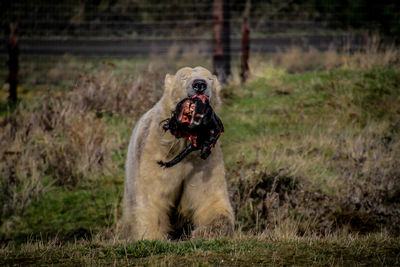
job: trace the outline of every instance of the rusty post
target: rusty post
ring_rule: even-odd
[[[19,48],[17,30],[18,24],[14,22],[13,22],[9,24],[10,30],[8,45],[7,48],[8,48],[9,58],[8,62],[9,72],[9,102],[15,104],[17,101],[18,74],[19,66]]]
[[[230,11],[229,0],[214,0],[213,5],[213,64],[214,72],[217,76],[221,83],[226,83],[228,78],[231,73],[230,68]]]
[[[230,1],[228,0],[224,0],[223,3],[223,21],[222,38],[224,54],[224,71],[226,80],[230,75],[231,73],[231,68],[230,63],[231,57],[230,36],[230,23],[231,19],[230,12]]]
[[[241,46],[242,44],[241,65],[241,83],[245,83],[249,75],[249,64],[248,64],[250,49],[250,27],[249,23],[250,7],[250,0],[248,0],[246,3],[242,28],[242,41]]]

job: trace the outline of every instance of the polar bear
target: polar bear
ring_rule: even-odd
[[[126,175],[124,188],[123,211],[122,224],[124,237],[129,240],[154,239],[162,240],[179,237],[182,233],[193,238],[223,236],[232,234],[234,223],[234,215],[228,194],[222,153],[219,143],[213,148],[210,156],[205,160],[200,158],[200,151],[193,152],[178,164],[170,168],[161,168],[157,162],[171,160],[188,145],[189,141],[182,138],[178,139],[169,132],[164,131],[160,125],[162,121],[171,116],[171,112],[175,109],[176,104],[184,98],[193,96],[198,93],[194,82],[200,81],[206,84],[202,93],[210,99],[211,106],[217,111],[220,104],[219,92],[221,87],[216,77],[203,67],[192,68],[186,67],[181,69],[174,75],[166,74],[164,92],[160,100],[146,113],[138,121],[131,137],[126,159]]]

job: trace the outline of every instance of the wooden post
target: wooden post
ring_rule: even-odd
[[[247,0],[244,15],[242,29],[242,45],[241,66],[241,83],[245,83],[249,75],[249,64],[248,64],[250,49],[250,27],[249,23],[250,7],[250,0]]]
[[[231,73],[230,68],[230,27],[230,11],[229,0],[214,0],[213,5],[213,64],[214,72],[218,78],[221,83],[226,83],[228,78]]]
[[[9,41],[7,46],[9,55],[8,65],[9,69],[9,102],[15,104],[17,101],[18,74],[19,66],[19,48],[17,30],[18,24],[13,22],[9,24],[10,30]]]

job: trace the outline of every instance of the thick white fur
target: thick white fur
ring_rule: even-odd
[[[141,117],[134,130],[129,145],[126,164],[126,175],[123,206],[123,217],[122,222],[124,237],[131,240],[146,239],[168,239],[168,233],[172,230],[169,216],[172,208],[176,207],[180,217],[190,221],[194,227],[193,236],[200,236],[212,233],[229,234],[233,228],[234,214],[228,196],[222,153],[219,143],[212,149],[212,153],[206,160],[202,160],[199,155],[199,151],[193,152],[178,164],[170,168],[161,168],[156,161],[168,161],[172,159],[188,145],[188,141],[183,139],[177,139],[168,132],[164,131],[160,125],[161,121],[171,116],[171,112],[179,101],[187,96],[188,83],[197,78],[207,79],[212,89],[211,102],[216,111],[220,103],[219,94],[220,86],[218,80],[206,69],[201,67],[180,69],[175,75],[166,74],[165,83],[165,89],[162,97],[154,107]]]

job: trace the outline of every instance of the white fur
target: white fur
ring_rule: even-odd
[[[179,101],[188,95],[187,83],[194,78],[201,78],[208,79],[212,87],[212,95],[211,102],[214,108],[218,108],[220,86],[216,78],[207,70],[201,67],[195,68],[184,68],[178,71],[175,76],[167,74],[165,81],[165,88],[163,96],[156,105],[140,118],[134,130],[129,145],[126,164],[126,174],[123,209],[123,218],[122,222],[126,238],[135,240],[142,239],[166,239],[168,233],[171,229],[169,213],[179,199],[180,200],[177,208],[180,215],[190,220],[196,229],[208,228],[212,231],[216,221],[221,220],[227,223],[223,226],[232,229],[234,217],[233,212],[228,196],[222,152],[218,143],[207,160],[200,159],[199,152],[193,152],[178,164],[170,168],[161,168],[156,161],[168,161],[172,159],[188,145],[188,141],[183,139],[177,139],[168,132],[163,132],[160,122],[171,116],[171,112]]]

